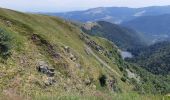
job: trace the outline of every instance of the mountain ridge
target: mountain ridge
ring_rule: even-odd
[[[138,16],[155,15],[159,15],[163,14],[170,13],[169,8],[170,10],[170,6],[149,6],[151,7],[136,8],[120,7],[105,7],[93,8],[86,10],[80,11],[76,11],[60,13],[41,13],[43,14],[55,16],[59,16],[69,20],[79,21],[84,22],[93,21],[91,22],[97,21],[101,21],[101,20],[110,22],[118,24],[122,23],[122,22],[131,20],[138,17]],[[96,14],[97,9],[98,11]],[[98,13],[101,12],[102,10],[102,13]]]
[[[162,14],[164,15],[152,16],[145,16],[139,17],[133,20],[122,23],[122,25],[130,27],[134,29],[139,32],[143,33],[146,37],[148,37],[154,41],[158,41],[158,43],[160,39],[160,41],[164,40],[168,40],[170,35],[169,33],[170,31],[169,27],[168,27],[170,23],[169,18],[170,18],[170,14]]]

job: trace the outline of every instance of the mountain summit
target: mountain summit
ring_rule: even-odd
[[[85,22],[92,21],[90,22],[101,21],[106,21],[111,22],[117,24],[119,24],[125,21],[128,21],[136,18],[142,16],[152,16],[166,14],[170,14],[170,6],[150,6],[152,7],[137,8],[119,7],[104,7],[94,8],[82,11],[77,11],[62,13],[41,13],[44,14],[55,16],[59,16],[62,17],[66,19],[78,21]]]

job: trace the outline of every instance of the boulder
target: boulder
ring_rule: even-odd
[[[81,64],[77,63],[76,62],[76,67],[80,69],[82,68]]]
[[[48,77],[45,82],[45,85],[48,86],[52,85],[56,83],[56,80],[54,78]]]
[[[48,66],[44,61],[40,61],[38,64],[37,69],[39,72],[46,74],[48,71]]]
[[[65,46],[64,49],[67,53],[70,53],[70,48],[67,46]]]
[[[89,79],[85,79],[84,83],[85,81],[85,85],[90,85],[91,84],[91,80]]]
[[[56,70],[53,68],[49,68],[49,71],[54,72]]]
[[[84,50],[88,56],[89,54],[90,56],[90,53],[87,47],[86,46]]]
[[[12,22],[10,21],[6,21],[7,26],[10,27],[12,26]]]
[[[78,59],[72,54],[70,54],[70,58],[72,61],[76,61]]]
[[[55,75],[55,71],[54,73],[55,69],[53,68],[49,68],[49,66],[46,62],[42,61],[41,61],[38,63],[37,70],[42,73],[48,75],[46,76],[53,77]]]
[[[55,73],[48,70],[47,75],[48,76],[50,77],[54,77]]]

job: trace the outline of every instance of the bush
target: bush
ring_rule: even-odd
[[[0,30],[0,56],[4,58],[6,58],[12,53],[10,52],[11,46],[11,42],[10,44],[11,41],[11,37],[10,39],[9,33],[8,33],[5,31],[1,29]]]
[[[123,68],[123,67],[119,67],[119,69],[122,73],[124,69]]]
[[[127,78],[123,77],[120,79],[124,82],[126,82],[126,79]]]
[[[102,87],[106,86],[106,79],[107,79],[105,75],[103,75],[99,78],[100,84]]]

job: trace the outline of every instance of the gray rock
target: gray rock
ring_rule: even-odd
[[[53,68],[49,68],[50,71],[53,72],[56,70]]]
[[[46,76],[53,77],[55,75],[55,71],[54,73],[55,69],[53,68],[49,68],[49,66],[46,62],[42,61],[41,61],[38,63],[37,70],[42,73],[48,75]]]
[[[76,61],[78,59],[72,54],[70,54],[70,58],[72,61]]]
[[[84,81],[86,85],[90,85],[91,84],[91,80],[89,79],[87,79]]]
[[[39,72],[46,74],[47,74],[48,70],[48,67],[46,66],[38,66],[37,68]]]
[[[12,26],[12,22],[10,21],[6,21],[7,26],[10,27]]]
[[[50,77],[54,77],[55,73],[48,70],[47,75],[48,76]]]
[[[67,46],[65,46],[64,49],[67,53],[70,53],[70,48]]]
[[[48,86],[52,85],[56,83],[56,80],[53,78],[47,78],[46,82],[45,83],[46,86]]]

